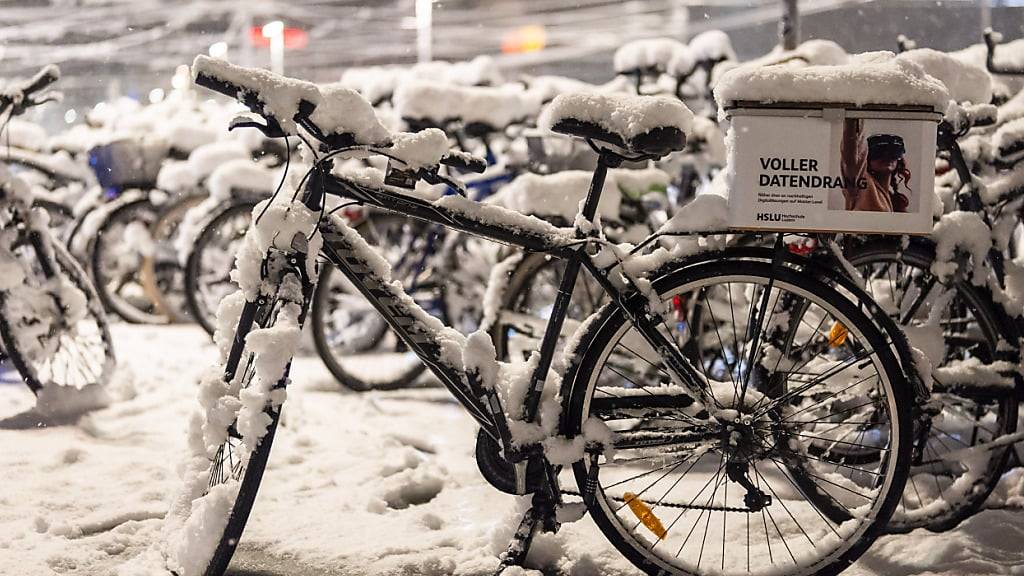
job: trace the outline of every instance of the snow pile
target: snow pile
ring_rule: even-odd
[[[481,477],[472,458],[477,425],[437,387],[364,395],[342,394],[318,358],[297,358],[292,368],[288,396],[259,495],[234,559],[233,571],[283,575],[445,575],[492,574],[529,501],[496,492]],[[22,576],[65,574],[69,576],[170,576],[161,555],[148,548],[160,539],[168,495],[176,492],[180,482],[166,456],[182,447],[183,417],[195,407],[196,381],[217,353],[204,333],[192,326],[114,325],[115,345],[136,373],[135,394],[93,415],[59,425],[37,426],[19,414],[35,400],[25,387],[0,385],[1,470],[18,472],[20,481],[6,484],[0,526],[5,536],[0,553],[8,572]],[[1023,563],[1024,514],[1011,510],[985,510],[954,529],[940,533],[918,530],[909,535],[883,536],[847,573],[859,576],[927,573],[936,576],[988,575],[1011,576]],[[553,534],[538,535],[526,565],[545,574],[631,576],[639,573],[606,539],[588,516]],[[1016,508],[1024,504],[1024,470],[1016,469],[1006,474],[989,504]],[[571,471],[559,475],[564,489],[577,490]]]
[[[39,151],[45,146],[47,139],[46,130],[37,124],[16,118],[12,118],[7,122],[7,126],[2,132],[2,138],[0,138],[0,146],[10,146],[33,151]]]
[[[243,292],[248,300],[254,300],[263,288],[262,264],[271,247],[292,252],[295,241],[306,245],[307,251],[305,264],[307,275],[312,279],[316,279],[316,260],[324,240],[316,227],[321,215],[310,210],[298,200],[292,201],[290,192],[284,190],[275,198],[267,198],[253,208],[253,221],[259,220],[259,225],[250,226],[246,234],[243,245],[236,257],[236,266],[231,272],[231,278]]]
[[[697,63],[692,50],[687,45],[680,45],[674,52],[667,64],[665,72],[676,79],[685,77],[693,73]]]
[[[395,66],[372,66],[368,67],[354,67],[346,69],[343,73],[339,82],[342,86],[356,90],[371,103],[376,104],[391,97],[397,87],[407,73],[407,68]]]
[[[708,193],[698,195],[691,201],[676,212],[657,232],[664,234],[673,234],[698,232],[722,231],[728,229],[728,199],[717,194]]]
[[[63,150],[51,153],[42,153],[20,148],[6,147],[0,138],[0,157],[5,162],[19,163],[37,167],[60,178],[91,184],[95,182],[95,173],[83,162],[76,161],[70,154]]]
[[[315,105],[320,103],[320,94],[316,84],[284,77],[262,69],[244,67],[231,64],[226,61],[201,55],[195,58],[191,69],[194,83],[201,75],[228,83],[248,92],[262,103],[265,113],[275,118],[284,130],[290,133],[296,133],[297,129],[294,119],[302,100]]]
[[[587,171],[566,170],[561,172],[545,175],[527,173],[520,176],[501,190],[494,200],[497,204],[524,214],[545,218],[557,218],[561,224],[572,223],[579,212],[590,187],[593,174]],[[651,168],[637,170],[627,169],[613,169],[608,172],[598,205],[597,216],[604,221],[621,221],[620,210],[622,195],[639,198],[651,191],[665,191],[671,178],[660,169]]]
[[[465,123],[482,123],[498,129],[533,118],[537,115],[541,104],[541,94],[525,90],[521,86],[481,87],[446,85],[440,83],[421,80],[403,83],[394,94],[395,108],[404,119],[428,120],[437,125],[445,125],[453,120]]]
[[[708,30],[697,35],[690,40],[688,45],[694,57],[698,62],[703,61],[736,60],[736,55],[728,35],[724,32],[720,30]]]
[[[503,188],[497,201],[507,208],[518,212],[543,218],[560,218],[564,224],[572,221],[579,212],[581,204],[588,192],[593,174],[585,171],[569,170],[547,175],[527,173],[520,176]],[[614,178],[610,173],[604,184],[598,207],[597,215],[603,220],[618,221],[621,198]]]
[[[848,64],[850,58],[849,54],[838,44],[830,40],[818,39],[812,39],[802,43],[792,50],[786,50],[779,46],[774,47],[771,52],[759,58],[743,63],[742,66],[747,67],[782,65],[790,65],[798,67],[808,65],[818,65],[831,66]]]
[[[437,166],[440,160],[449,149],[449,144],[447,136],[442,130],[435,128],[430,128],[414,133],[397,133],[392,135],[392,147],[388,150],[388,154],[398,159],[410,169],[416,170],[422,168],[428,168]]]
[[[238,159],[227,161],[212,172],[205,185],[210,196],[187,211],[178,228],[174,241],[174,246],[181,265],[185,265],[198,237],[207,223],[224,207],[226,202],[240,193],[261,197],[270,195],[280,179],[280,172],[248,159]]]
[[[365,98],[355,91],[337,84],[318,87],[320,98],[311,117],[312,122],[327,135],[351,134],[357,143],[374,146],[385,145],[389,140],[390,133],[379,121],[371,105]]]
[[[968,102],[976,104],[986,104],[992,100],[991,75],[983,68],[965,63],[945,53],[926,48],[921,48],[899,54],[896,58],[910,61],[919,64],[927,74],[941,81],[946,87],[952,99],[958,102]]]
[[[1024,117],[1018,119],[1006,122],[998,127],[992,136],[991,141],[996,153],[1000,159],[1006,162],[1013,162],[1020,158],[1024,150]]]
[[[489,56],[481,55],[469,61],[451,62],[437,60],[433,61],[418,63],[411,67],[408,72],[408,77],[412,79],[419,79],[464,86],[483,86],[487,85],[496,86],[502,84],[503,78],[495,60]]]
[[[615,73],[627,73],[651,70],[662,72],[666,71],[669,63],[678,51],[686,50],[687,56],[693,61],[692,53],[680,42],[671,38],[653,38],[632,41],[621,46],[615,53],[613,59]]]
[[[529,77],[525,79],[529,91],[543,103],[548,103],[560,94],[587,92],[627,92],[630,85],[629,81],[621,77],[617,77],[608,83],[601,85],[594,85],[571,78],[559,76],[541,76]]]
[[[959,248],[970,257],[973,267],[972,281],[977,284],[985,283],[986,276],[985,267],[989,251],[992,245],[991,232],[979,214],[970,212],[954,211],[943,215],[933,228],[932,237],[936,244],[935,251],[935,259],[931,267],[931,272],[941,279],[949,278],[958,271],[958,265],[955,258]]]
[[[274,188],[280,177],[279,171],[247,159],[236,159],[225,162],[213,171],[207,181],[207,188],[211,196],[222,201],[231,197],[234,191],[250,191],[269,194]]]
[[[222,140],[201,146],[192,152],[186,162],[167,162],[162,165],[156,182],[158,188],[169,191],[182,191],[196,187],[216,169],[223,164],[236,160],[250,158],[251,150],[241,142],[233,140]]]
[[[1020,196],[1024,195],[1024,165],[1018,163],[1012,170],[1000,173],[997,177],[985,184],[981,191],[981,195],[986,204],[994,204],[1002,200],[1010,198],[1012,196]]]
[[[566,120],[597,124],[606,130],[618,135],[627,143],[635,137],[661,127],[674,127],[686,134],[690,133],[693,122],[693,114],[686,106],[674,98],[655,96],[638,96],[611,94],[595,94],[564,94],[557,97],[546,107],[539,120],[539,126],[550,131],[554,125]]]
[[[926,74],[921,66],[908,60],[896,58],[890,53],[879,52],[858,55],[851,58],[848,64],[828,66],[784,67],[775,66],[759,67],[742,65],[724,74],[716,85],[714,91],[716,100],[724,107],[742,101],[766,103],[782,102],[837,103],[858,105],[875,104],[931,106],[936,111],[945,112],[950,98],[949,93],[942,83]]]

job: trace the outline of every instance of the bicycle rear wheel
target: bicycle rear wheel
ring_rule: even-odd
[[[918,242],[905,247],[891,242],[877,240],[848,250],[847,258],[866,280],[866,290],[881,304],[921,348],[931,341],[940,346],[930,352],[934,365],[931,401],[938,411],[915,431],[916,446],[907,485],[899,507],[889,522],[889,531],[903,533],[922,526],[934,531],[948,531],[979,510],[1000,479],[1013,447],[1007,446],[982,449],[977,446],[1017,431],[1018,404],[1013,385],[1016,369],[1013,353],[999,351],[1000,342],[1017,342],[1018,335],[1012,321],[1000,312],[986,290],[961,279],[943,284],[930,272],[935,252]],[[956,375],[962,370],[971,370],[968,383]],[[961,457],[946,458],[953,451],[964,452]],[[995,385],[985,386],[985,378],[994,379]],[[843,462],[855,463],[855,455],[848,456]],[[1004,375],[992,368],[998,367],[1002,360]]]
[[[842,294],[805,275],[762,262],[719,260],[672,271],[654,281],[654,287],[672,318],[663,317],[661,330],[707,381],[716,405],[702,408],[670,377],[661,356],[633,329],[620,308],[608,305],[592,318],[573,353],[567,380],[564,431],[571,436],[608,427],[612,451],[594,453],[573,465],[581,493],[592,480],[597,486],[589,511],[602,532],[634,564],[650,574],[836,574],[856,560],[881,533],[896,506],[906,480],[911,448],[911,398],[904,374],[880,330]],[[855,444],[879,455],[872,464],[845,467],[812,455],[809,446],[819,442]],[[694,335],[671,307],[677,296],[684,296],[690,318],[696,309],[717,320],[713,329]],[[869,429],[872,436],[848,441],[838,439],[850,429]],[[829,335],[836,324],[847,334],[841,341]]]

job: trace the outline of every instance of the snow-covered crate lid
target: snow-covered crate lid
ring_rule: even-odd
[[[937,112],[945,112],[951,98],[949,91],[941,81],[927,74],[921,65],[908,59],[897,58],[887,51],[854,55],[845,64],[800,66],[766,65],[741,65],[723,74],[716,84],[714,91],[716,101],[725,109],[742,105],[782,103],[802,103],[802,106],[819,104],[840,106],[894,108],[905,106],[928,108]]]
[[[932,229],[934,193],[934,168],[937,125],[943,116],[930,107],[919,105],[852,105],[801,103],[759,103],[724,110],[728,122],[729,226],[739,230],[776,230],[814,232],[843,232],[877,234],[928,234]]]

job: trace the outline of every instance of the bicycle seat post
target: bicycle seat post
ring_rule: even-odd
[[[544,383],[570,302],[584,254],[580,251],[567,259],[564,274],[561,279],[550,319],[544,334],[540,351],[540,360],[531,377],[531,383],[524,400],[522,417],[525,422],[533,422],[537,413]],[[594,147],[599,154],[598,163],[593,174],[589,190],[580,213],[581,217],[590,224],[594,221],[609,168],[619,167],[623,160],[621,156],[605,149]],[[575,225],[576,238],[583,239],[598,233],[591,225],[585,230],[579,216]]]

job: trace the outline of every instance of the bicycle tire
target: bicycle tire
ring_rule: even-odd
[[[40,375],[40,365],[33,361],[22,351],[7,314],[0,314],[0,340],[3,344],[4,355],[9,359],[21,375],[23,381],[36,396],[43,388],[50,385],[79,387],[90,384],[105,384],[111,376],[116,365],[116,358],[105,311],[103,306],[87,274],[66,248],[57,242],[51,242],[56,269],[70,280],[86,297],[87,321],[95,324],[96,336],[102,349],[102,358],[99,371],[75,372],[93,381],[87,382],[70,382],[71,373],[65,369],[63,381],[56,381],[54,371],[48,379]],[[6,308],[7,293],[0,292],[0,311]],[[60,350],[45,361],[51,362],[56,360]],[[83,354],[74,355],[76,359],[84,359]]]
[[[113,290],[109,282],[114,278],[108,278],[104,265],[108,257],[107,248],[115,243],[111,238],[114,227],[122,224],[126,227],[136,223],[143,224],[149,232],[158,217],[158,210],[148,198],[141,198],[126,203],[114,209],[106,215],[93,240],[90,257],[90,271],[100,299],[106,308],[128,323],[141,324],[167,324],[170,320],[168,316],[158,313],[154,304],[147,296],[140,277],[142,253],[138,255],[140,263],[132,270],[126,272],[130,274],[133,283],[138,284],[140,293],[132,303],[118,292],[126,283]]]
[[[848,300],[823,283],[785,268],[773,269],[770,264],[759,262],[719,260],[696,264],[669,272],[653,281],[653,287],[664,299],[691,286],[734,278],[756,279],[761,283],[772,277],[777,285],[799,290],[824,310],[831,310],[870,345],[876,364],[886,376],[886,393],[889,415],[895,425],[890,434],[890,460],[882,472],[885,478],[879,490],[885,489],[873,502],[868,517],[834,550],[815,562],[804,566],[794,566],[786,573],[801,574],[837,574],[856,560],[885,529],[886,522],[898,503],[908,473],[911,443],[911,413],[912,397],[899,364],[878,327]],[[578,436],[590,415],[590,400],[606,361],[628,324],[621,309],[609,304],[589,320],[572,355],[562,392],[564,398],[562,432],[571,437]],[[676,565],[650,551],[635,535],[625,533],[610,509],[603,488],[599,483],[588,509],[598,526],[612,544],[637,567],[650,574],[700,574],[700,559],[695,570]],[[587,491],[590,464],[585,457],[572,465],[581,494]],[[723,535],[721,572],[715,564],[712,573],[725,573],[725,540]],[[891,444],[893,440],[897,442],[894,450]]]
[[[388,364],[398,364],[398,368],[383,376],[371,379],[368,373],[363,373],[356,368],[358,360],[351,366],[346,366],[343,358],[351,354],[369,353],[383,345],[400,352],[405,348],[398,340],[391,342],[388,337],[392,330],[373,308],[366,311],[372,317],[381,319],[380,332],[374,334],[357,349],[341,352],[332,345],[328,323],[336,305],[331,300],[332,280],[339,272],[331,267],[325,267],[315,290],[311,310],[311,328],[315,346],[325,365],[339,383],[349,389],[357,392],[394,390],[410,386],[422,375],[427,367],[417,358],[411,357],[412,353],[407,351],[402,354],[411,356]],[[389,225],[405,226],[406,218],[385,213],[377,213],[360,223],[356,230],[373,245],[391,246]],[[447,322],[447,310],[443,286],[422,282],[414,294],[426,292],[439,304],[438,314]],[[363,296],[355,294],[362,302]],[[342,277],[341,281],[347,284],[347,280]],[[382,222],[384,226],[373,226]]]
[[[214,487],[214,476],[227,483],[228,478],[238,482],[238,490],[230,510],[225,527],[204,572],[204,576],[221,576],[226,570],[243,533],[256,498],[267,464],[278,424],[283,403],[275,405],[268,394],[268,401],[262,411],[269,419],[265,433],[256,446],[249,454],[244,471],[236,478],[231,440],[241,440],[234,430],[235,422],[229,429],[228,435],[220,449],[219,456],[227,449],[228,455],[219,459],[215,458],[211,463],[209,491]],[[255,308],[255,320],[249,331],[259,328],[265,329],[274,326],[283,307],[294,302],[280,296],[280,287],[278,295],[264,303],[245,303]],[[248,371],[258,360],[254,352],[249,352],[247,361],[240,365],[242,372],[238,386],[239,392],[249,384],[244,381],[248,373],[250,378],[257,378],[256,371]],[[274,389],[281,389],[286,387],[291,361],[286,366]],[[241,346],[240,358],[245,357],[248,344],[242,339],[235,337],[233,346]],[[229,466],[229,471],[217,470],[217,466]],[[245,458],[241,458],[238,463],[246,462]]]
[[[956,494],[948,494],[941,490],[938,497],[929,504],[933,511],[916,517],[903,515],[906,497],[890,522],[889,531],[893,533],[905,533],[920,527],[936,532],[949,531],[980,510],[1002,476],[1013,446],[992,448],[982,470],[971,470],[969,477],[975,479]],[[992,299],[987,289],[974,285],[964,279],[953,281],[952,288],[957,293],[949,307],[950,311],[959,303],[966,304],[976,326],[983,341],[977,342],[986,349],[976,351],[988,356],[986,362],[996,359],[999,342],[1017,342],[1019,334],[1013,322]],[[864,274],[866,267],[888,263],[898,263],[908,268],[916,269],[926,276],[931,276],[931,265],[934,260],[934,248],[929,244],[918,240],[905,247],[895,242],[882,240],[864,243],[849,250],[846,258]],[[1014,433],[1017,428],[1018,401],[1014,390],[993,389],[983,398],[963,397],[980,408],[982,404],[995,403],[995,407],[973,417],[979,420],[995,415],[995,424],[987,427],[979,421],[975,428],[989,432],[995,437]],[[935,426],[921,450],[926,454],[930,444],[934,457],[946,443],[962,442],[962,436],[944,431],[941,437],[933,430],[941,430]],[[921,500],[921,493],[932,488],[919,485],[912,473],[908,479],[907,496]],[[933,394],[932,400],[954,402],[959,394],[955,393]],[[955,414],[950,414],[944,421],[952,421]],[[907,276],[898,270],[898,278]]]
[[[536,327],[541,333],[532,335],[536,340],[538,345],[523,347],[532,350],[537,348],[547,323],[547,313],[558,287],[558,283],[564,272],[565,261],[551,258],[546,253],[527,253],[515,266],[511,272],[501,299],[500,307],[489,330],[496,349],[496,358],[505,361],[519,361],[527,358],[511,358],[510,340],[514,331],[525,334],[526,330],[516,330],[504,317],[510,313],[521,320],[523,314],[536,317]],[[581,322],[601,307],[607,301],[607,296],[599,286],[590,284],[594,282],[588,275],[581,275],[577,280],[568,314],[567,320]],[[542,304],[539,308],[529,302],[535,292]],[[554,280],[543,285],[538,285],[541,279]],[[571,329],[568,325],[563,330],[563,335]],[[539,293],[545,289],[549,290],[545,293]]]
[[[204,254],[216,237],[220,227],[234,219],[250,217],[256,202],[247,202],[243,201],[230,204],[219,211],[209,218],[196,239],[195,244],[186,261],[184,288],[186,307],[191,318],[195,321],[212,337],[216,329],[216,307],[210,308],[201,296],[200,275],[200,269],[204,260]],[[229,285],[234,289],[234,284],[227,280]],[[231,268],[235,265],[232,259]]]
[[[146,294],[160,313],[168,317],[171,323],[178,323],[187,319],[187,312],[184,302],[184,272],[176,257],[169,261],[165,259],[159,261],[158,254],[151,253],[144,255],[140,271],[140,279]],[[152,234],[155,243],[170,243],[188,210],[205,200],[206,196],[202,194],[190,194],[173,202],[162,210],[159,218],[154,225]],[[170,283],[164,280],[167,268],[171,268],[171,275]],[[171,291],[177,292],[177,305],[171,302]],[[181,275],[178,282],[173,281],[175,273]]]

